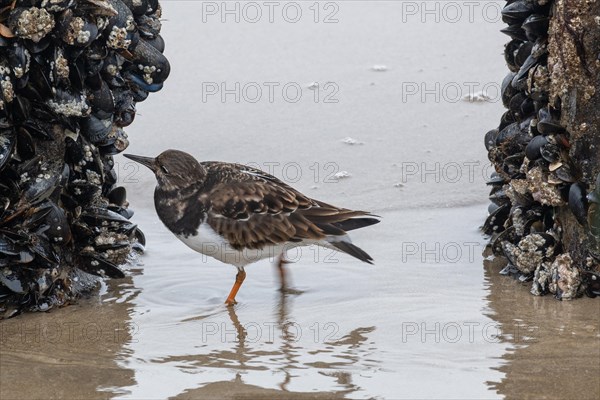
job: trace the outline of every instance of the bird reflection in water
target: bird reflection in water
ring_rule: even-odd
[[[369,337],[376,327],[359,327],[340,337],[326,339],[321,342],[317,340],[302,340],[299,327],[291,316],[291,299],[293,295],[279,292],[274,311],[275,316],[273,341],[263,342],[266,346],[256,346],[257,338],[252,329],[253,323],[245,323],[240,320],[235,307],[227,307],[227,314],[236,332],[236,340],[226,342],[236,344],[234,348],[215,350],[203,355],[184,356],[176,357],[178,361],[192,362],[199,371],[220,368],[235,370],[235,377],[231,380],[221,380],[217,382],[204,382],[200,388],[186,390],[187,395],[200,395],[211,386],[228,386],[228,390],[241,393],[250,390],[256,394],[272,394],[284,392],[290,395],[295,393],[292,385],[305,391],[310,391],[317,399],[322,395],[328,398],[340,396],[340,398],[362,389],[353,382],[353,376],[368,370],[376,370],[381,367],[373,354],[377,351],[374,343]],[[280,390],[263,389],[245,382],[253,379],[243,378],[248,372],[272,370],[271,378],[278,378],[276,385]],[[322,379],[316,379],[319,375],[333,378],[324,388]]]

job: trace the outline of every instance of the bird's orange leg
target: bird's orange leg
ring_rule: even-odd
[[[245,271],[241,268],[236,275],[236,279],[234,284],[230,292],[230,293],[225,302],[228,306],[232,306],[232,305],[236,304],[236,302],[235,297],[239,290],[246,276],[246,275]]]

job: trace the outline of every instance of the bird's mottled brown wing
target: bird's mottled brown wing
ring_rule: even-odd
[[[234,248],[241,248],[260,249],[267,245],[283,243],[290,241],[300,241],[304,239],[320,239],[324,236],[320,229],[301,215],[298,211],[312,206],[312,201],[298,193],[272,183],[271,182],[246,182],[229,183],[218,185],[208,196],[210,207],[208,211],[207,223],[218,233],[226,238]]]
[[[309,238],[318,239],[324,236],[320,229],[298,214],[298,210],[307,209],[315,205],[314,201],[272,176],[261,171],[243,165],[208,162],[203,164],[211,171],[209,175],[214,177],[214,183],[208,182],[212,189],[204,194],[202,200],[208,206],[207,223],[219,234],[225,237],[234,248],[260,249],[267,245],[283,243],[290,241],[298,241]]]
[[[210,191],[202,196],[202,200],[207,206],[208,212],[207,223],[219,234],[225,237],[234,248],[262,249],[265,245],[306,240],[321,240],[327,235],[342,235],[346,233],[340,223],[354,217],[368,215],[364,212],[344,209],[311,199],[274,177],[259,170],[240,165],[209,162],[203,164],[212,170],[215,182]]]

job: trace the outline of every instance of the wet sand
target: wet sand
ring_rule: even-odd
[[[0,322],[0,399],[73,399],[114,397],[115,391],[103,392],[102,387],[121,387],[135,384],[134,371],[123,368],[117,362],[124,352],[123,346],[132,340],[129,331],[131,324],[129,313],[132,305],[125,299],[134,292],[131,279],[127,278],[119,282],[112,282],[108,291],[104,286],[103,295],[81,300],[76,304],[47,313],[30,314]]]
[[[478,20],[455,23],[423,23],[417,18],[403,23],[400,2],[341,2],[337,24],[316,24],[306,19],[297,24],[195,23],[203,3],[164,1],[164,35],[173,70],[164,90],[140,105],[136,121],[128,130],[131,154],[154,155],[168,147],[187,150],[200,159],[252,163],[273,173],[311,196],[342,206],[367,209],[382,216],[381,224],[353,233],[353,240],[373,256],[377,265],[369,266],[343,255],[309,248],[290,255],[295,262],[289,266],[293,285],[304,293],[282,296],[277,290],[277,279],[268,259],[251,266],[233,311],[222,304],[234,279],[235,269],[194,253],[170,234],[157,219],[152,204],[153,176],[118,156],[120,176],[136,214],[134,219],[147,235],[147,251],[126,280],[108,282],[97,295],[65,308],[0,322],[0,399],[85,398],[159,399],[164,398],[376,398],[397,399],[466,398],[503,398],[594,399],[600,396],[600,302],[590,299],[565,302],[531,296],[526,287],[498,274],[500,267],[485,263],[481,254],[485,243],[478,230],[486,214],[488,165],[482,137],[503,112],[499,102],[475,103],[415,95],[403,98],[406,83],[438,83],[499,82],[503,74],[501,25]],[[202,98],[202,84],[226,81],[230,86],[238,82],[296,82],[304,88],[302,101],[251,102]],[[336,82],[338,103],[315,102],[307,86],[312,82]],[[330,179],[332,173],[349,171],[348,179]],[[365,144],[347,145],[341,140],[349,136]],[[372,71],[373,65],[387,65],[387,72]]]
[[[490,293],[488,297],[491,312],[490,316],[498,322],[504,339],[510,346],[510,351],[503,356],[506,363],[498,369],[505,375],[500,382],[490,382],[492,388],[509,399],[541,399],[564,398],[595,399],[600,393],[600,334],[599,330],[600,304],[597,299],[583,298],[576,301],[557,302],[551,296],[539,297],[529,295],[527,287],[523,285],[518,285],[510,278],[497,275],[498,268],[491,263],[486,263],[486,278],[489,282]]]

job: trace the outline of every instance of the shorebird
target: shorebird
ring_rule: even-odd
[[[276,258],[281,280],[281,286],[285,291],[284,252],[298,246],[317,245],[341,251],[372,265],[373,259],[364,251],[352,243],[346,232],[378,223],[379,219],[368,212],[340,208],[308,197],[275,177],[255,168],[238,164],[222,162],[198,162],[192,155],[176,150],[166,150],[155,158],[126,154],[124,156],[149,168],[155,175],[157,182],[154,194],[154,201],[157,214],[166,227],[191,249],[237,267],[236,280],[225,302],[229,306],[236,303],[235,298],[246,276],[244,266],[265,258]]]

